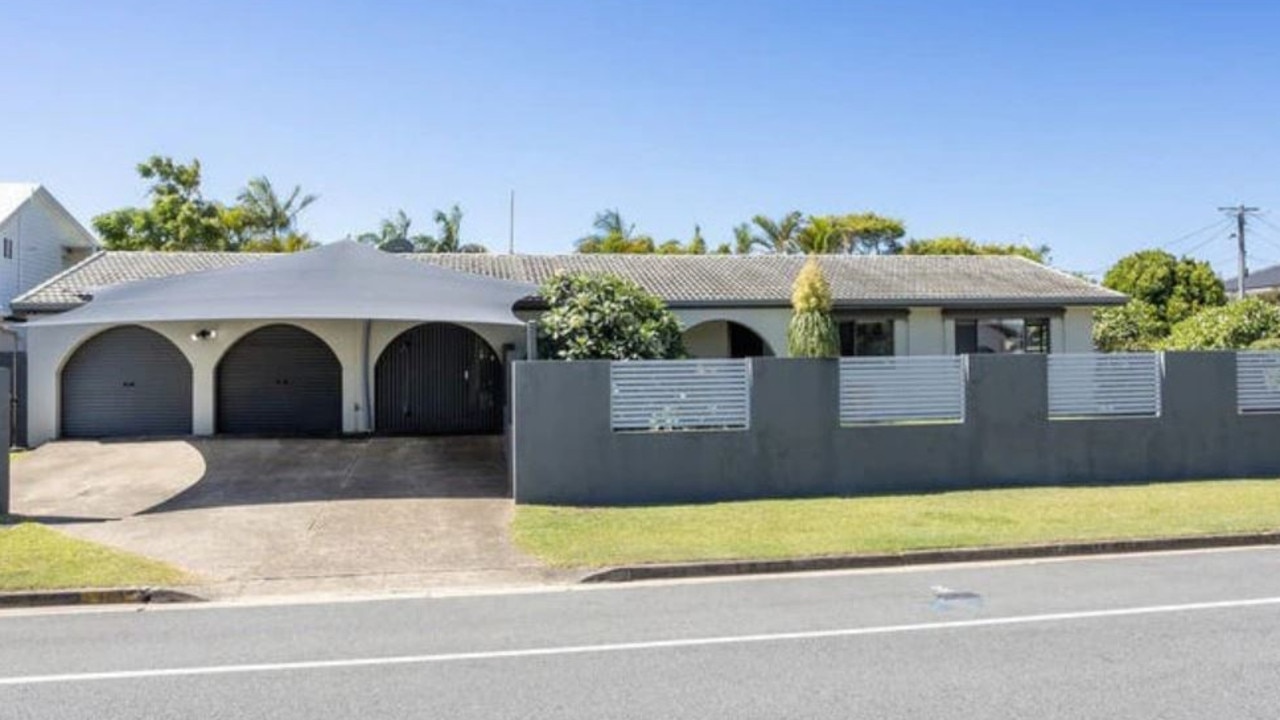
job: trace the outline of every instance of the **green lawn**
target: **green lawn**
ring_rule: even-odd
[[[720,559],[756,559],[1108,539],[1148,538],[1280,530],[1280,480],[1239,480],[1104,487],[1004,489],[901,496],[755,501],[700,505],[589,509],[519,505],[513,528],[518,546],[556,566],[590,566]]]
[[[38,590],[87,587],[98,588],[134,586],[171,585],[191,581],[181,570],[160,562],[74,538],[35,523],[5,525],[0,517],[0,591]]]

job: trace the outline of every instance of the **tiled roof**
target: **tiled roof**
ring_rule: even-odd
[[[1275,265],[1253,271],[1246,275],[1245,284],[1245,292],[1258,292],[1280,288],[1280,265]],[[1224,281],[1225,290],[1230,294],[1237,291],[1238,281],[1234,276]]]
[[[1054,269],[1013,256],[823,256],[821,262],[838,306],[972,305],[979,306],[1109,305],[1124,302],[1124,296]],[[673,305],[725,304],[752,305],[788,305],[792,284],[806,258],[799,256],[754,255],[750,256],[584,255],[404,254],[406,261],[429,262],[460,271],[538,284],[560,270],[611,273],[629,278]],[[81,304],[94,288],[135,280],[181,274],[251,262],[266,256],[255,253],[145,252],[100,252],[13,301],[15,312],[56,312]]]

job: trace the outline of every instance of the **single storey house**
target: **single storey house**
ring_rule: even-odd
[[[1274,265],[1250,272],[1245,276],[1245,293],[1249,295],[1256,295],[1280,292],[1280,265]],[[1228,295],[1232,297],[1237,295],[1240,281],[1235,276],[1224,280],[1224,286]]]
[[[612,273],[628,277],[665,300],[684,326],[687,350],[697,358],[785,355],[791,286],[805,258],[786,256],[711,256],[392,254],[344,241],[297,254],[100,252],[18,298],[13,309],[23,317],[30,371],[26,399],[29,443],[64,437],[207,434],[386,433],[439,434],[501,432],[505,402],[504,363],[526,355],[527,321],[541,310],[535,287],[558,270]],[[984,352],[1090,352],[1093,309],[1124,302],[1125,297],[1056,270],[1016,257],[832,256],[820,259],[833,291],[844,355],[929,355]]]

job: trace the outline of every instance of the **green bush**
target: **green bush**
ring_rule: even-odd
[[[1280,337],[1267,337],[1255,341],[1248,346],[1247,350],[1264,351],[1280,351]]]
[[[1130,254],[1119,261],[1105,274],[1102,284],[1106,287],[1126,294],[1135,300],[1142,300],[1155,308],[1163,322],[1173,324],[1193,316],[1203,308],[1223,305],[1227,301],[1223,285],[1208,263],[1187,257],[1179,258],[1162,250],[1145,250]]]
[[[603,359],[623,360],[680,358],[685,355],[679,323],[660,298],[648,293],[632,281],[610,275],[558,273],[544,283],[539,293],[550,309],[539,319],[539,353],[542,358],[570,360]]]
[[[1149,303],[1135,299],[1124,305],[1102,309],[1094,313],[1093,340],[1098,350],[1105,352],[1121,352],[1150,351],[1169,332],[1168,326],[1160,317],[1158,310]]]
[[[1267,338],[1280,338],[1280,308],[1257,298],[1247,298],[1221,307],[1210,307],[1174,325],[1162,347],[1169,350],[1197,350],[1242,349]]]
[[[839,339],[837,325],[831,317],[832,301],[830,288],[816,260],[810,257],[794,282],[792,298],[793,314],[788,329],[788,350],[791,357],[835,357],[839,355]]]

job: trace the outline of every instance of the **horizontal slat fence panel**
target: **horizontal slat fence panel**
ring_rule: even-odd
[[[1108,354],[1052,354],[1048,356],[1048,392],[1049,418],[1054,419],[1113,417],[1155,417],[1161,414],[1162,357],[1155,353],[1112,353]]]
[[[750,367],[748,359],[736,360],[690,360],[616,361],[611,364],[611,426],[614,431],[652,431],[718,429],[746,430],[749,426],[750,410]]]
[[[961,356],[900,356],[896,357],[861,357],[841,358],[839,366],[839,416],[841,425],[929,422],[964,422],[966,382],[965,358]]]
[[[1280,412],[1280,353],[1273,352],[1249,351],[1237,353],[1237,396],[1239,413]]]

